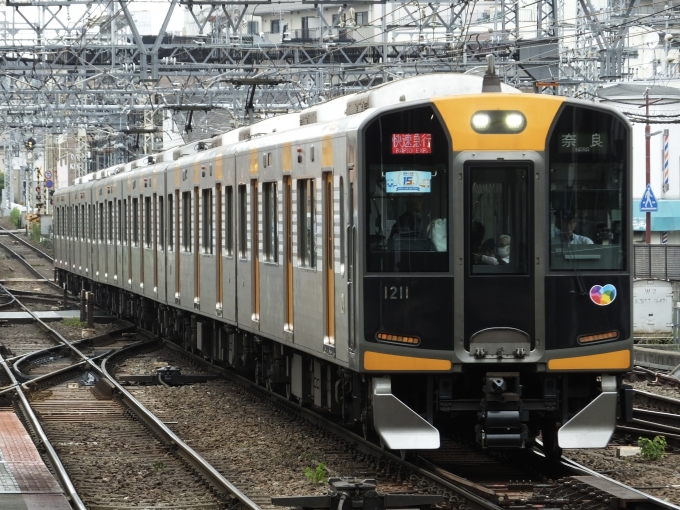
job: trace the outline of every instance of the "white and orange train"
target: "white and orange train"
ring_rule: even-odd
[[[297,113],[271,118],[199,143],[87,175],[54,195],[55,250],[58,279],[74,293],[83,287],[95,293],[98,305],[135,321],[218,363],[251,373],[263,384],[305,404],[321,407],[376,433],[386,448],[405,451],[439,447],[441,427],[468,427],[484,447],[528,447],[541,430],[548,449],[604,446],[615,428],[622,376],[632,366],[631,261],[631,127],[617,111],[596,104],[562,97],[527,94],[491,83],[483,93],[483,78],[452,73],[423,76],[385,84],[367,92],[339,98]]]

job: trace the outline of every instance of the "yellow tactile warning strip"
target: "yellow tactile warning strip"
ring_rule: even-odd
[[[454,151],[495,150],[524,150],[543,151],[549,129],[559,108],[565,101],[565,97],[543,96],[532,94],[494,94],[460,96],[432,100],[443,118],[451,134]],[[526,128],[518,134],[479,134],[472,129],[471,120],[473,114],[480,110],[502,110],[522,112],[526,118]]]
[[[59,485],[44,463],[27,432],[15,414],[10,411],[0,411],[0,494],[35,493],[63,494]],[[53,506],[50,499],[51,508],[71,508],[62,495],[64,506]],[[55,499],[56,503],[60,499]]]
[[[631,362],[631,354],[629,350],[622,350],[613,352],[576,357],[552,359],[548,361],[548,368],[552,370],[600,370],[629,369]]]
[[[364,353],[364,369],[374,371],[447,371],[451,369],[452,365],[450,360],[411,357],[387,354],[368,351]]]

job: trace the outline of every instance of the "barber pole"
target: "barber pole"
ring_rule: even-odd
[[[669,190],[669,130],[664,128],[663,133],[663,180],[664,178],[663,191],[665,192]]]
[[[662,244],[667,244],[668,242],[668,232],[662,232],[661,239]]]

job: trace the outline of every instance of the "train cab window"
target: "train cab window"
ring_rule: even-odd
[[[204,189],[202,192],[202,253],[207,254],[213,254],[213,206],[212,189]]]
[[[470,252],[469,260],[472,274],[528,274],[529,240],[531,224],[529,206],[529,182],[530,168],[525,165],[500,165],[495,163],[470,165],[469,172],[470,193],[469,198],[470,222],[468,233]]]
[[[225,186],[225,201],[224,199],[225,206],[225,251],[227,256],[233,256],[233,242],[234,223],[233,200],[233,186]]]
[[[191,252],[191,193],[187,191],[188,192],[182,192],[182,221],[181,225],[182,231],[182,252]]]
[[[551,133],[548,149],[549,159],[549,230],[547,234],[550,244],[550,270],[625,270],[627,239],[630,221],[626,216],[626,205],[630,199],[627,195],[627,130],[623,121],[610,113],[582,107],[568,106],[561,113]]]
[[[264,232],[264,256],[266,261],[271,262],[278,262],[278,241],[277,230],[278,226],[277,219],[277,187],[275,182],[268,182],[263,184],[264,206],[264,223],[263,228]]]
[[[449,253],[450,248],[448,215],[449,193],[448,164],[450,144],[438,116],[432,108],[428,106],[385,114],[373,121],[366,129],[364,137],[366,160],[366,191],[365,214],[367,257],[368,272],[445,272],[449,270]]]
[[[315,190],[314,179],[299,179],[298,184],[298,254],[300,267],[312,268],[316,267],[316,234]]]

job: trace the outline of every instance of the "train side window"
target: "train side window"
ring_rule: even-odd
[[[213,254],[213,196],[212,189],[204,189],[202,192],[202,253],[207,254]]]
[[[574,271],[603,270],[624,270],[626,265],[628,238],[632,219],[626,217],[627,206],[630,202],[627,179],[628,157],[628,131],[623,121],[611,113],[589,108],[571,105],[564,108],[556,122],[548,142],[549,198],[548,238],[550,242],[550,269]]]
[[[124,199],[123,217],[122,221],[123,225],[123,242],[126,246],[130,244],[129,233],[129,199]]]
[[[167,202],[168,211],[167,232],[167,245],[168,251],[172,252],[174,248],[174,218],[173,195],[168,193]]]
[[[238,186],[239,217],[238,219],[239,223],[238,242],[239,257],[242,259],[247,259],[247,194],[246,185],[242,184]]]
[[[146,248],[152,248],[152,238],[151,234],[152,228],[152,201],[151,197],[145,197],[144,202],[145,229],[144,230],[144,244]]]
[[[133,198],[132,213],[132,234],[133,238],[132,246],[136,247],[139,246],[139,198]]]
[[[80,229],[81,235],[81,239],[83,240],[87,239],[86,226],[86,212],[85,205],[81,205],[81,225]]]
[[[449,211],[449,157],[450,143],[440,120],[433,107],[425,106],[382,115],[368,125],[363,135],[365,147],[371,147],[365,152],[366,184],[365,220],[367,255],[367,271],[372,272],[449,272],[450,230]]]
[[[165,219],[164,201],[163,196],[158,196],[158,215],[159,213],[158,226],[159,248],[162,251],[164,251],[165,235],[165,224],[164,217]]]
[[[278,262],[278,238],[277,231],[278,227],[277,216],[277,187],[276,182],[268,182],[263,184],[264,204],[264,223],[263,227],[264,233],[264,252],[265,260],[269,262]]]
[[[191,252],[191,192],[187,191],[188,192],[182,192],[182,225],[181,223],[182,231],[182,251],[189,253]]]
[[[101,243],[104,243],[105,239],[105,233],[104,224],[105,226],[104,217],[104,204],[100,202],[99,207],[99,238]]]
[[[316,265],[316,235],[315,186],[314,179],[300,179],[298,182],[298,201],[298,258],[300,267],[314,268]]]
[[[114,239],[113,224],[113,201],[109,200],[107,203],[108,227],[108,244],[113,244]]]
[[[345,276],[344,275],[345,269],[345,233],[346,229],[345,220],[344,185],[344,181],[342,175],[339,179],[339,214],[340,236],[340,267],[341,275]]]
[[[233,256],[234,253],[233,246],[234,216],[233,211],[233,186],[226,186],[225,189],[225,246],[226,256]]]

